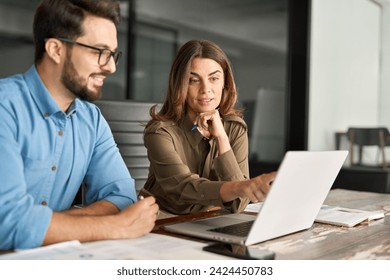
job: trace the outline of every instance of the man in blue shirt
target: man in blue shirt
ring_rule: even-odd
[[[117,49],[117,26],[120,19],[119,1],[103,0],[98,1],[84,0],[44,0],[37,9],[34,20],[35,64],[25,73],[0,80],[0,249],[29,248],[70,240],[90,241],[108,239],[135,238],[148,232],[153,228],[158,208],[153,196],[136,203],[134,183],[120,155],[107,123],[96,106],[88,102],[98,99],[106,76],[115,72],[120,53]],[[69,209],[82,182],[86,183],[86,207],[79,209]]]

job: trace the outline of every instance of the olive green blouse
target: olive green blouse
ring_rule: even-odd
[[[219,156],[217,143],[215,139],[206,139],[197,129],[192,130],[193,125],[187,117],[178,123],[155,121],[144,130],[144,143],[147,150],[150,163],[148,180],[143,188],[155,196],[160,209],[177,214],[183,214],[204,211],[216,206],[224,207],[234,212],[242,211],[250,201],[240,198],[228,203],[223,203],[219,195],[221,185],[226,181],[241,181],[249,178],[248,155],[248,143],[247,126],[242,118],[232,116],[223,118],[223,123],[231,145],[232,149]]]

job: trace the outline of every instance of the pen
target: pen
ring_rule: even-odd
[[[192,128],[191,131],[193,131],[198,128],[198,124],[196,123],[195,123]]]
[[[193,131],[198,128],[198,124],[196,123],[194,123],[192,129],[191,127],[191,131]],[[219,108],[216,108],[215,111],[219,111]]]

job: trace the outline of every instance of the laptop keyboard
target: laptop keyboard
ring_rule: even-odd
[[[244,222],[227,226],[219,227],[220,228],[209,229],[209,231],[210,231],[227,234],[237,236],[244,237],[248,235],[250,230],[252,226],[254,221],[247,221],[245,222]]]

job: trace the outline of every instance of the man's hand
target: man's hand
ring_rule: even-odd
[[[149,232],[153,229],[158,214],[159,208],[155,201],[155,197],[149,196],[132,205],[125,209],[117,215],[118,225],[118,234],[117,238],[135,238],[143,235]]]

